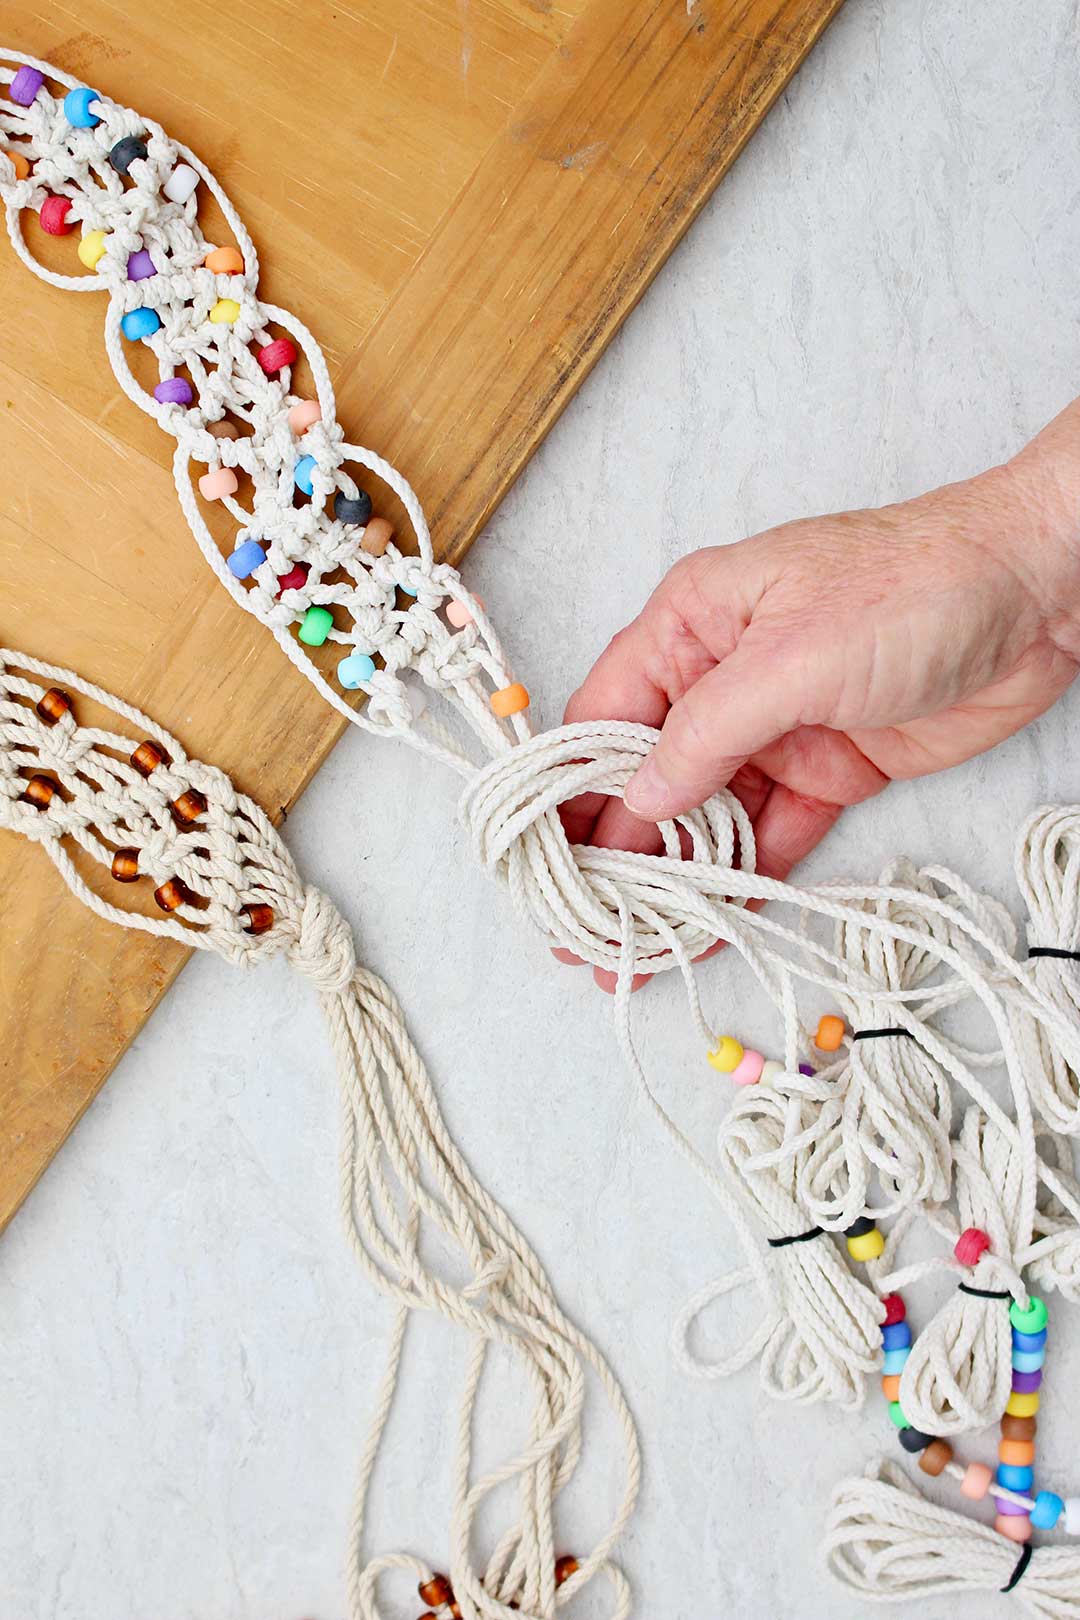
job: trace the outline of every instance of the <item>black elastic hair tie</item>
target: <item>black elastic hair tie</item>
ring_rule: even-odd
[[[1023,1547],[1015,1567],[1007,1584],[998,1590],[1003,1594],[1009,1594],[1014,1590],[1025,1574],[1033,1554],[1033,1546],[1029,1541]]]
[[[798,1234],[768,1239],[768,1246],[775,1248],[780,1248],[794,1244],[812,1240],[823,1234],[824,1229],[818,1225],[806,1231]]]
[[[903,1037],[914,1038],[911,1030],[900,1027],[885,1027],[881,1028],[861,1030],[854,1033],[852,1041],[856,1041],[889,1037]]]
[[[978,1288],[963,1282],[959,1284],[959,1291],[975,1297],[997,1300],[1008,1300],[1012,1297],[1009,1291],[997,1291]]]
[[[1053,958],[1080,962],[1080,951],[1076,951],[1052,947],[1031,947],[1028,952],[1029,959],[1038,957]]]

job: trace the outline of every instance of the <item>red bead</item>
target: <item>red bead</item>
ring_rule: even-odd
[[[72,206],[71,198],[56,196],[48,196],[42,204],[39,213],[39,217],[42,228],[47,234],[58,236],[69,234],[75,228],[75,222],[68,223],[67,218]]]
[[[883,1325],[892,1325],[904,1321],[906,1316],[906,1309],[903,1299],[899,1294],[891,1293],[883,1298],[882,1302],[885,1310],[885,1315]]]
[[[268,376],[273,376],[282,369],[295,363],[298,357],[297,347],[288,338],[279,338],[257,351],[257,359],[260,366]]]
[[[283,591],[290,589],[299,589],[303,587],[307,580],[310,570],[309,564],[297,563],[286,574],[278,576],[279,598]]]
[[[962,1232],[954,1248],[955,1257],[963,1266],[974,1267],[984,1252],[990,1248],[990,1240],[985,1231],[972,1227]]]

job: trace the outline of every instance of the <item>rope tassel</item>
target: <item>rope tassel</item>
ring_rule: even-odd
[[[343,1218],[354,1252],[369,1277],[397,1306],[389,1360],[364,1448],[350,1528],[348,1611],[350,1620],[380,1620],[377,1581],[387,1571],[410,1570],[423,1588],[445,1582],[462,1620],[545,1620],[599,1574],[612,1588],[611,1620],[627,1620],[630,1590],[609,1556],[634,1507],[641,1476],[635,1423],[605,1359],[563,1314],[537,1257],[502,1209],[477,1181],[445,1128],[431,1083],[393,994],[377,976],[356,966],[352,931],[327,897],[304,882],[267,816],[219,770],[188,758],[177,741],[137,711],[70,673],[0,650],[0,824],[40,843],[76,895],[101,917],[250,965],[282,952],[319,990],[341,1081],[343,1114],[340,1185]],[[364,1523],[372,1476],[394,1397],[408,1316],[415,1309],[434,1311],[467,1331],[473,1340],[459,1422],[447,1550],[450,1582],[411,1554],[391,1554],[363,1563]],[[581,1461],[583,1415],[590,1376],[604,1392],[624,1449],[624,1482],[608,1528],[589,1553],[559,1558],[555,1542],[555,1506]],[[505,1348],[524,1371],[533,1406],[520,1449],[478,1479],[472,1476],[472,1433],[478,1396],[493,1346]],[[126,910],[100,894],[71,857],[72,842],[120,881],[153,883],[161,919]],[[478,1552],[477,1517],[491,1496],[517,1493],[518,1513],[482,1564]],[[102,704],[136,728],[143,741],[76,722],[70,690]]]
[[[822,1555],[829,1571],[840,1583],[872,1602],[898,1602],[973,1591],[1010,1594],[1016,1609],[1036,1620],[1080,1620],[1080,1551],[1070,1547],[1019,1548],[988,1526],[926,1500],[897,1466],[880,1459],[863,1476],[844,1479],[832,1494]]]

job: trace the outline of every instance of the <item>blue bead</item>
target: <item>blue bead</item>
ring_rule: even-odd
[[[132,341],[146,338],[156,333],[163,324],[155,310],[148,308],[139,308],[129,312],[121,318],[121,327],[124,337]]]
[[[1000,1463],[997,1470],[996,1480],[999,1485],[1017,1492],[1027,1492],[1033,1483],[1034,1477],[1033,1467],[1011,1465]]]
[[[1012,1340],[1013,1348],[1017,1350],[1032,1351],[1043,1349],[1047,1341],[1047,1331],[1044,1327],[1040,1332],[1029,1334],[1013,1329],[1012,1334]]]
[[[310,496],[313,492],[313,474],[317,466],[316,458],[310,455],[306,455],[297,462],[294,472],[294,480],[297,487],[304,493]]]
[[[906,1320],[895,1323],[885,1325],[882,1331],[882,1342],[885,1350],[889,1351],[901,1348],[910,1348],[912,1341],[911,1330]]]
[[[230,571],[239,579],[248,578],[266,559],[262,546],[255,540],[246,540],[226,559]]]
[[[371,680],[377,670],[372,658],[365,654],[353,653],[339,663],[336,671],[339,682],[346,690],[354,690]]]
[[[909,1347],[902,1347],[886,1351],[883,1360],[882,1374],[888,1376],[900,1373],[905,1365],[910,1353]]]
[[[1045,1360],[1045,1351],[1023,1351],[1014,1349],[1012,1355],[1012,1366],[1015,1371],[1023,1373],[1035,1372],[1041,1369]]]
[[[1030,1514],[1030,1521],[1034,1529],[1046,1530],[1054,1528],[1064,1510],[1064,1502],[1057,1494],[1047,1491],[1040,1491],[1035,1498],[1035,1505]]]
[[[418,589],[405,584],[401,584],[400,588],[402,593],[415,598],[418,594]]]
[[[88,87],[77,87],[66,94],[63,105],[65,117],[71,125],[81,128],[93,128],[102,122],[101,118],[90,111],[90,104],[101,99],[99,92]]]

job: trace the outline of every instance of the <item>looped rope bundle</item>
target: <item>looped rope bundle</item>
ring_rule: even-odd
[[[1009,1593],[1012,1603],[1034,1620],[1080,1620],[1080,1551],[1071,1547],[1020,1548],[987,1526],[928,1501],[896,1466],[882,1460],[869,1467],[865,1476],[846,1479],[834,1491],[827,1522],[823,1556],[827,1569],[842,1583],[864,1599],[881,1603],[955,1596],[962,1592]]]
[[[447,1553],[455,1604],[467,1620],[547,1619],[599,1574],[613,1586],[612,1620],[626,1620],[630,1589],[608,1558],[633,1509],[641,1466],[635,1428],[621,1390],[601,1354],[562,1313],[536,1256],[498,1204],[479,1185],[447,1132],[429,1079],[388,986],[356,963],[350,929],[327,897],[304,882],[266,815],[218,769],[188,758],[177,741],[137,710],[73,675],[16,652],[0,651],[0,825],[40,843],[78,897],[102,917],[248,964],[284,952],[320,991],[343,1092],[341,1204],[350,1242],[368,1277],[397,1304],[390,1360],[363,1455],[351,1528],[348,1586],[350,1620],[379,1620],[378,1579],[386,1570],[409,1569],[424,1582],[433,1579],[428,1563],[400,1553],[362,1562],[363,1527],[373,1468],[395,1391],[406,1323],[411,1310],[432,1310],[468,1331],[472,1344],[460,1420]],[[557,1500],[579,1464],[587,1375],[600,1383],[622,1440],[625,1479],[608,1528],[589,1554],[578,1552],[573,1572],[558,1585],[554,1516]],[[493,1349],[506,1349],[525,1371],[533,1412],[521,1449],[474,1479],[471,1440],[478,1392]],[[122,908],[101,897],[70,844],[118,876],[148,879],[169,915],[155,917]],[[478,1563],[477,1519],[488,1498],[517,1488],[519,1510],[483,1564]],[[106,707],[134,728],[134,736],[76,723],[71,691]],[[134,857],[136,871],[116,862]]]

